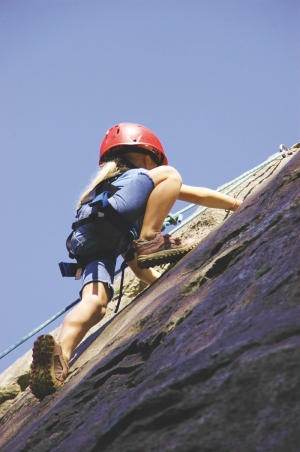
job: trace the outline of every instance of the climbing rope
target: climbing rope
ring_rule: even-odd
[[[239,186],[273,161],[280,157],[284,158],[294,152],[289,149],[284,145],[280,145],[280,151],[267,159],[265,162],[246,172],[237,178],[219,187],[216,191],[222,192],[225,194],[229,194]],[[169,214],[164,223],[163,230],[168,226],[181,223],[169,233],[171,235],[200,215],[204,213],[209,207],[204,207],[200,209],[183,221],[182,222],[183,213],[197,206],[196,204],[191,204],[174,214]],[[81,299],[79,298],[35,329],[16,343],[0,354],[0,359],[1,359],[41,330],[58,318],[78,303]],[[115,272],[115,277],[121,272],[121,268]]]
[[[219,187],[218,187],[216,191],[221,192],[225,194],[229,194],[239,186],[249,179],[262,169],[268,165],[272,162],[280,157],[284,157],[287,155],[282,155],[280,151],[267,159],[266,161],[252,169],[244,173],[235,179]],[[188,217],[185,221],[181,221],[179,226],[173,229],[169,234],[172,235],[195,218],[200,215],[204,213],[208,208],[204,207],[198,210],[192,215]],[[190,204],[176,213],[173,217],[179,216],[185,212],[197,206],[196,204]],[[222,191],[229,187],[230,187],[226,192]]]
[[[29,339],[34,335],[51,323],[70,309],[77,304],[80,300],[80,298],[79,298],[73,302],[65,308],[49,319],[20,340],[17,343],[10,347],[2,353],[0,355],[0,359],[7,355],[9,353],[23,343]]]
[[[237,187],[243,183],[273,161],[281,157],[286,157],[279,152],[269,158],[264,162],[256,167],[244,173],[237,178],[217,188],[216,192],[217,191],[221,192],[235,183],[241,182],[223,194],[227,194],[234,190]],[[195,204],[190,204],[177,212],[177,213],[173,214],[173,217],[179,217],[180,219],[179,224],[182,220],[181,215],[187,211],[198,206]],[[172,234],[182,227],[188,223],[184,222],[186,223],[180,225],[180,227],[174,229],[168,234]],[[197,210],[197,215],[200,215],[208,209],[204,208],[198,211]],[[188,220],[191,221],[190,217],[188,217]],[[165,221],[167,221],[168,217],[167,218]]]

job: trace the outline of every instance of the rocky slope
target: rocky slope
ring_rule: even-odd
[[[204,237],[199,246],[131,302],[140,287],[128,274],[126,284],[128,296],[123,299],[122,309],[117,316],[102,322],[78,348],[69,377],[61,390],[39,403],[26,389],[28,369],[16,372],[9,368],[1,377],[2,394],[14,385],[23,391],[14,399],[7,397],[3,404],[8,410],[1,419],[0,442],[3,451],[103,451],[107,450],[140,451],[298,451],[300,447],[298,428],[300,417],[300,404],[298,400],[300,344],[299,308],[300,296],[299,278],[300,270],[299,235],[300,209],[300,152],[293,156],[275,161],[240,188],[239,197],[247,198],[243,206],[225,221],[226,213],[212,210],[192,222],[182,233]]]

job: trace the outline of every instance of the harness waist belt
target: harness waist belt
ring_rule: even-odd
[[[99,218],[104,217],[104,213],[100,212],[96,212],[91,214],[87,217],[80,220],[76,221],[72,223],[72,229],[74,230],[78,228],[79,227],[92,222],[98,219]]]

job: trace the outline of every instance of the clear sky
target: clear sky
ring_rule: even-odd
[[[0,226],[1,280],[0,353],[78,297],[80,283],[60,276],[58,261],[68,260],[65,243],[73,218],[77,198],[97,169],[99,145],[108,128],[120,122],[137,122],[145,125],[154,131],[162,141],[171,165],[179,170],[186,184],[215,188],[257,165],[276,152],[281,142],[289,146],[300,140],[299,40],[300,4],[299,0],[109,0],[105,1],[79,0],[0,0],[0,82],[1,222]],[[31,348],[34,337],[0,361],[0,372]],[[49,332],[61,323],[60,319],[43,331]]]

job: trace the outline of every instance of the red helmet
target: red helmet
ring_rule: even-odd
[[[141,149],[141,151],[151,156],[156,161],[158,165],[167,165],[168,161],[161,143],[151,130],[141,125],[133,123],[121,123],[114,126],[108,130],[100,146],[100,155],[99,164],[106,160],[109,157],[113,155],[118,155],[119,150],[123,155],[125,146],[135,146]]]

